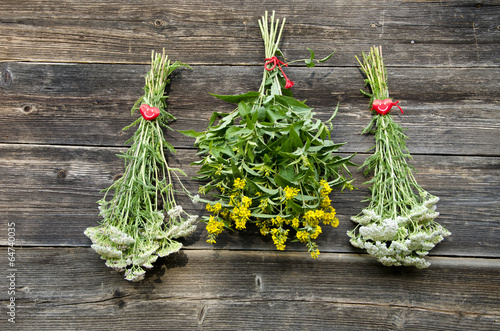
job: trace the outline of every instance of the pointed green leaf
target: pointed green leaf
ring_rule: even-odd
[[[247,92],[247,93],[239,95],[223,95],[209,94],[211,95],[227,102],[234,103],[238,103],[241,101],[245,101],[254,99],[259,97],[261,93],[257,92]]]

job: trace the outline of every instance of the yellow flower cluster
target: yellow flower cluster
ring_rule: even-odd
[[[276,246],[277,250],[284,250],[286,246],[285,243],[286,242],[289,230],[285,230],[281,228],[273,228],[272,230],[271,228],[272,239],[274,243]]]
[[[299,230],[296,235],[298,240],[301,242],[307,242],[311,239],[317,239],[317,238],[322,232],[322,228],[318,225],[314,228],[314,232],[310,233],[308,231],[304,230]]]
[[[210,217],[206,228],[209,233],[212,234],[216,235],[221,234],[224,228],[224,224],[222,220],[218,217],[214,217],[212,214]]]
[[[246,179],[236,178],[234,181],[233,187],[236,189],[244,190],[243,189],[245,188],[246,184]]]
[[[253,200],[245,196],[243,196],[241,200],[241,203],[236,203],[236,205],[231,212],[231,218],[235,223],[236,229],[241,230],[246,228],[246,223],[250,217],[252,212],[248,209],[251,205],[252,201]]]
[[[313,250],[310,252],[311,256],[313,259],[317,259],[320,254],[320,253],[319,249],[314,249],[316,250]]]
[[[222,208],[221,204],[220,203],[216,203],[216,204],[212,206],[213,205],[207,204],[206,206],[206,210],[215,214],[216,213],[218,213]]]
[[[320,202],[317,209],[307,210],[304,214],[284,217],[280,215],[269,218],[259,218],[254,221],[263,236],[271,235],[273,242],[278,250],[284,250],[286,246],[290,229],[296,231],[296,239],[307,246],[312,258],[315,259],[321,254],[315,241],[322,232],[321,223],[336,227],[339,223],[336,217],[336,211],[331,205],[329,194],[333,191],[327,181],[321,179],[319,188]],[[233,184],[228,204],[230,208],[222,207],[221,203],[207,204],[206,209],[213,214],[209,219],[206,226],[209,236],[207,242],[215,243],[215,237],[221,233],[225,227],[232,227],[233,223],[237,230],[244,230],[251,217],[252,198],[245,196],[246,179],[235,178]],[[267,196],[257,191],[255,195],[255,203],[256,213],[269,214],[277,208]],[[283,190],[284,200],[280,200],[284,207],[288,206],[290,200],[296,197],[300,192],[299,188],[287,186]]]
[[[330,192],[331,194],[332,189],[328,183],[323,179],[321,180],[320,181],[320,187],[321,185],[320,192],[321,196],[327,196]]]
[[[285,194],[286,201],[287,200],[289,200],[293,198],[300,192],[298,188],[291,188],[288,186],[286,186],[284,190]]]

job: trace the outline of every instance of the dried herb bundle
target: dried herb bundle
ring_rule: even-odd
[[[139,109],[142,116],[124,129],[125,130],[138,125],[138,129],[127,143],[132,142],[131,147],[124,153],[120,155],[125,161],[125,174],[107,189],[104,196],[99,202],[100,215],[104,218],[97,227],[88,227],[84,233],[92,240],[92,248],[106,260],[106,265],[116,270],[125,272],[125,280],[138,281],[144,278],[145,272],[159,258],[178,251],[183,245],[174,239],[190,234],[196,229],[195,223],[198,217],[188,215],[175,200],[176,191],[173,186],[175,180],[186,192],[177,174],[185,175],[183,171],[169,166],[165,156],[165,149],[175,153],[173,146],[166,141],[163,134],[163,128],[169,129],[168,121],[175,119],[166,109],[166,102],[165,88],[169,81],[168,76],[177,68],[184,65],[178,62],[170,63],[166,55],[153,52],[151,68],[146,76],[145,93],[135,104],[132,110],[132,115]],[[109,200],[105,198],[113,191],[113,195]]]
[[[376,143],[373,154],[364,161],[365,175],[373,172],[373,178],[365,184],[371,184],[371,196],[369,206],[358,215],[350,218],[359,225],[353,230],[348,232],[351,244],[356,247],[366,249],[368,253],[376,258],[384,265],[427,267],[431,264],[424,258],[433,247],[451,233],[433,220],[439,215],[435,208],[439,198],[428,193],[416,181],[412,171],[415,170],[406,161],[411,158],[405,142],[407,138],[400,124],[396,123],[389,112],[394,105],[399,106],[389,98],[386,70],[383,61],[381,48],[372,48],[369,54],[363,54],[363,61],[358,60],[366,77],[365,82],[372,89],[372,94],[361,91],[370,98],[374,116],[362,133],[374,133]]]

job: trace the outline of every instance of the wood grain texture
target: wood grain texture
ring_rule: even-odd
[[[1,1],[0,42],[0,61],[135,63],[145,63],[143,54],[166,47],[169,54],[182,61],[194,64],[262,64],[263,45],[260,36],[257,21],[265,10],[276,10],[278,16],[287,18],[287,29],[281,47],[289,58],[302,58],[308,55],[307,46],[313,49],[319,54],[328,54],[333,50],[337,51],[336,65],[355,65],[354,54],[380,43],[388,56],[388,64],[408,66],[470,66],[499,64],[498,26],[499,6],[496,0],[478,2],[469,0],[437,1],[397,1],[369,2],[361,0],[349,1],[335,1],[323,0],[311,2],[296,0],[286,1],[238,1],[226,2],[198,0],[161,2],[144,0],[131,2],[122,0],[101,2],[65,0],[56,2],[46,1]]]
[[[16,223],[16,325],[8,323],[5,308],[12,295],[0,290],[0,330],[261,330],[495,330],[500,328],[500,144],[500,78],[500,4],[498,0],[474,1],[470,0],[304,1],[236,1],[190,0],[154,1],[0,0],[0,234],[0,245],[6,253],[8,223]],[[288,244],[285,252],[276,251],[270,238],[264,238],[251,226],[244,232],[221,234],[216,245],[208,245],[203,224],[183,242],[183,251],[159,260],[141,283],[131,283],[105,265],[82,232],[100,221],[96,203],[102,196],[100,192],[123,173],[123,161],[116,156],[132,133],[121,129],[131,123],[130,108],[141,95],[151,51],[165,48],[171,59],[189,63],[193,68],[174,71],[169,89],[169,111],[178,118],[170,124],[174,130],[204,130],[213,111],[228,112],[235,107],[208,94],[236,94],[258,89],[263,68],[263,46],[257,22],[266,9],[288,19],[281,47],[289,61],[310,56],[307,47],[313,48],[318,59],[335,50],[332,59],[312,69],[296,62],[285,70],[295,84],[293,94],[315,109],[317,118],[327,120],[340,101],[333,133],[334,142],[347,142],[341,153],[356,153],[355,162],[361,165],[374,141],[372,136],[359,134],[369,121],[368,100],[359,93],[364,81],[354,56],[374,45],[382,45],[388,72],[391,97],[400,100],[405,113],[394,117],[405,127],[417,180],[426,190],[440,197],[438,221],[453,233],[431,251],[429,269],[385,267],[348,243],[346,232],[356,225],[348,219],[366,205],[360,201],[369,194],[362,171],[352,168],[358,190],[331,195],[340,223],[338,228],[325,228],[318,241],[322,255],[313,261],[300,243]],[[193,176],[197,168],[188,164],[198,159],[193,139],[168,130],[166,137],[179,151],[167,159]],[[6,254],[0,258],[0,286],[5,289],[9,284]],[[193,214],[205,214],[204,207],[179,196],[180,203]],[[194,193],[202,183],[186,178],[186,185]]]
[[[432,269],[422,270],[383,267],[365,255],[345,254],[324,254],[316,261],[304,259],[301,254],[289,252],[277,255],[272,252],[241,252],[202,250],[186,250],[160,260],[141,283],[122,282],[122,275],[105,267],[103,262],[90,248],[22,248],[18,254],[20,267],[17,272],[19,312],[19,327],[25,329],[34,328],[38,330],[77,329],[90,324],[94,330],[115,329],[207,329],[211,330],[258,329],[351,329],[355,320],[357,328],[380,330],[430,329],[449,330],[468,329],[485,330],[499,326],[500,265],[496,259],[431,258]],[[5,302],[6,294],[1,292],[0,299]]]
[[[122,128],[131,123],[130,108],[142,93],[143,76],[147,70],[147,66],[121,65],[77,65],[9,63],[0,65],[1,70],[8,72],[0,99],[3,105],[0,109],[0,142],[20,143],[121,146],[134,131],[122,132]],[[407,130],[408,145],[412,153],[424,153],[462,155],[500,155],[498,140],[500,136],[500,106],[497,99],[500,86],[500,70],[488,68],[449,69],[391,68],[389,72],[392,97],[401,100],[405,114],[396,118]],[[339,114],[335,121],[333,140],[347,143],[342,150],[348,152],[364,152],[373,145],[373,137],[359,134],[370,121],[368,100],[358,92],[363,86],[363,77],[357,68],[316,68],[288,68],[289,75],[297,82],[294,91],[296,98],[307,101],[315,110],[319,119],[328,120],[339,101]],[[170,88],[169,111],[179,119],[170,125],[177,130],[204,130],[213,111],[232,111],[235,106],[217,99],[209,94],[237,94],[258,89],[262,67],[224,67],[196,66],[192,69],[175,71]],[[168,139],[177,147],[192,147],[195,140],[174,132],[168,132]]]

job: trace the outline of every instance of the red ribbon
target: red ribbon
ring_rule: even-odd
[[[274,70],[277,66],[281,71],[286,81],[285,88],[287,89],[291,88],[294,84],[294,82],[289,79],[284,72],[281,66],[282,65],[286,67],[289,65],[285,63],[280,60],[275,56],[272,56],[274,57],[264,59],[266,60],[265,65],[264,63],[265,70],[270,71]],[[272,64],[272,67],[269,67],[270,64]]]

